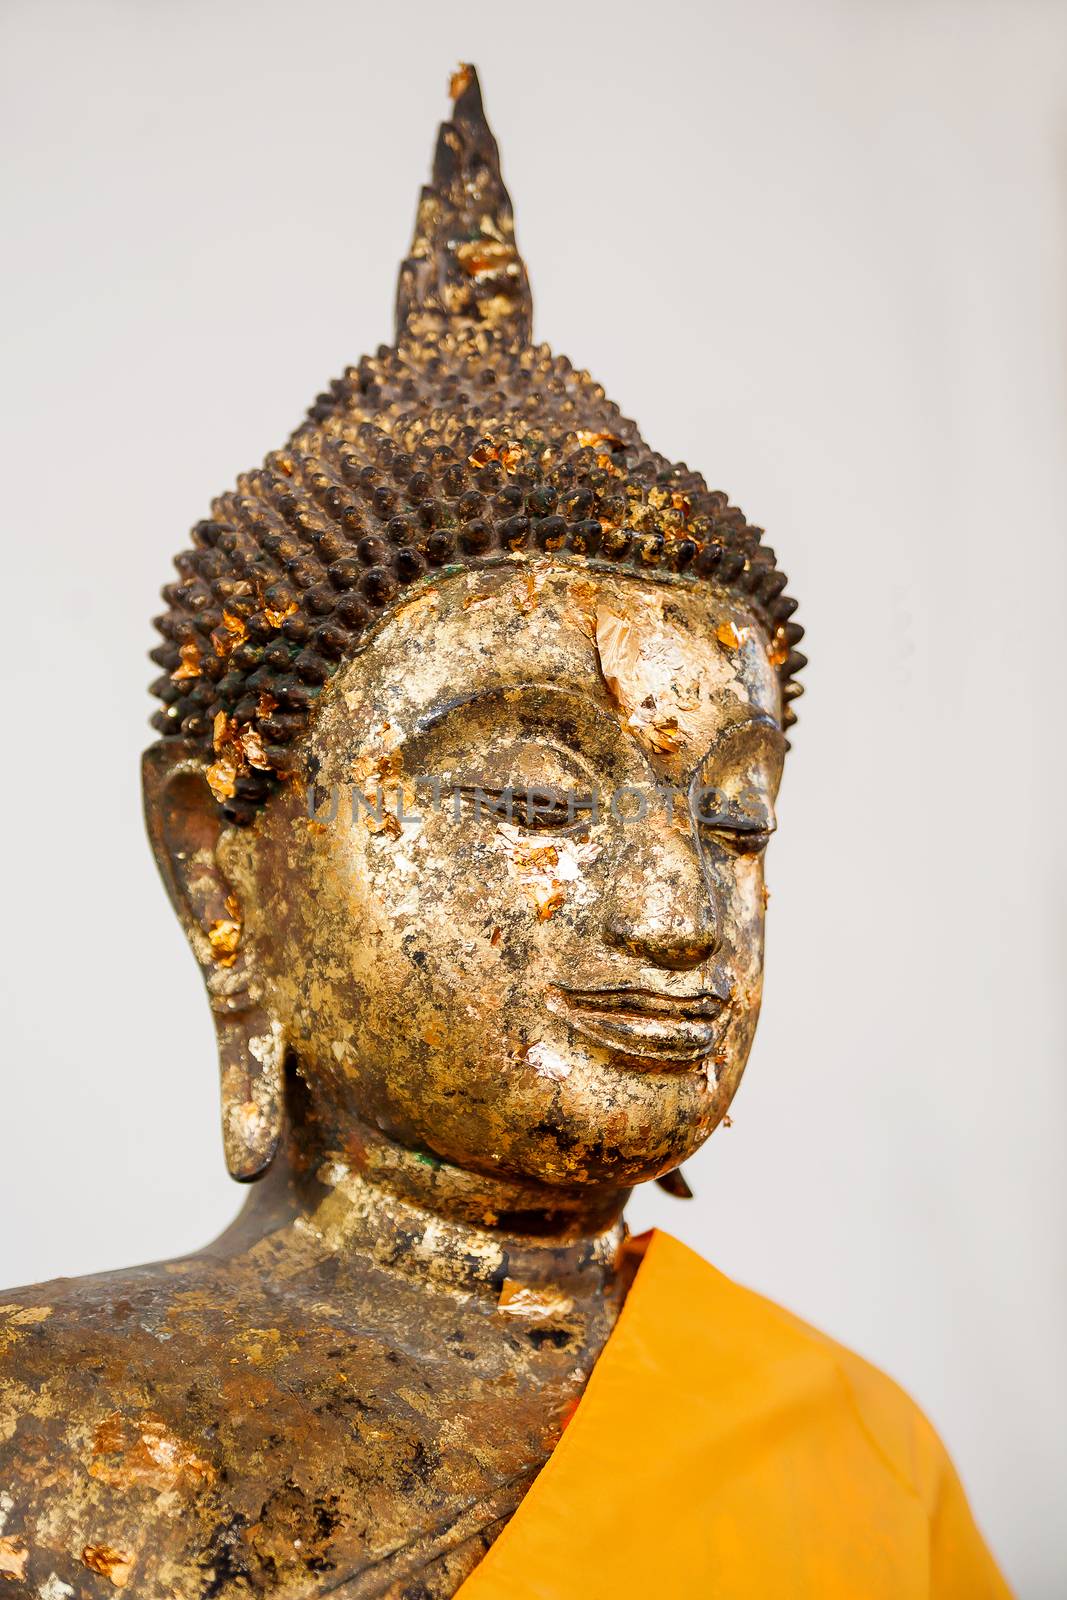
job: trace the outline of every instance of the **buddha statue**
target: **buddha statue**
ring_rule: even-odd
[[[631,1188],[653,1179],[684,1195],[681,1167],[725,1117],[745,1067],[760,1007],[766,846],[804,659],[785,579],[759,532],[696,472],[654,453],[589,375],[531,340],[531,294],[475,72],[462,66],[399,280],[395,340],[330,385],[288,442],[213,504],[164,591],[154,743],[143,760],[146,821],[156,861],[202,973],[217,1033],[225,1159],[248,1199],[233,1226],[196,1255],[0,1295],[0,1595],[188,1600],[493,1597],[1006,1594],[941,1447],[911,1402],[864,1362],[708,1267],[665,1234],[633,1241],[621,1219]]]

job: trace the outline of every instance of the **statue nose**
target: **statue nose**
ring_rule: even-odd
[[[707,962],[719,948],[719,921],[713,891],[694,847],[673,829],[664,829],[664,836],[631,846],[614,875],[604,919],[605,941],[645,962],[670,970],[690,970]]]

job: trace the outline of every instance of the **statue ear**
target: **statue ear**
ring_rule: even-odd
[[[206,781],[206,765],[190,744],[168,738],[145,751],[142,770],[146,824],[156,863],[204,978],[216,1027],[221,1082],[224,1149],[229,1172],[237,1181],[251,1182],[267,1171],[281,1136],[285,1042],[280,1023],[265,1010],[256,978],[254,952],[243,940],[243,917],[239,897],[219,866],[219,841],[228,824]]]

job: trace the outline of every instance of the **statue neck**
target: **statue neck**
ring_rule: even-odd
[[[211,1253],[242,1254],[270,1235],[277,1246],[299,1248],[301,1257],[333,1262],[340,1273],[382,1272],[434,1288],[495,1301],[519,1287],[528,1292],[563,1295],[576,1302],[612,1293],[617,1259],[625,1234],[621,1213],[630,1190],[607,1186],[571,1191],[474,1172],[405,1146],[366,1126],[349,1123],[342,1132],[325,1135],[317,1119],[291,1120],[271,1170],[253,1187],[238,1220],[210,1247]]]

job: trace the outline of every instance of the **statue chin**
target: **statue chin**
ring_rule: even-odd
[[[589,376],[531,341],[529,287],[473,69],[462,68],[399,286],[397,343],[336,382],[285,447],[216,502],[163,594],[155,744],[144,757],[145,811],[153,852],[203,978],[217,1031],[225,1160],[249,1193],[238,1221],[208,1249],[181,1259],[0,1296],[0,1484],[18,1515],[0,1540],[0,1573],[53,1600],[106,1583],[138,1596],[456,1593],[545,1464],[610,1335],[632,1275],[621,1212],[632,1185],[654,1179],[685,1195],[679,1168],[726,1115],[750,1052],[760,1004],[765,906],[763,867],[802,657],[783,578],[756,530],[696,473],[654,454]]]

